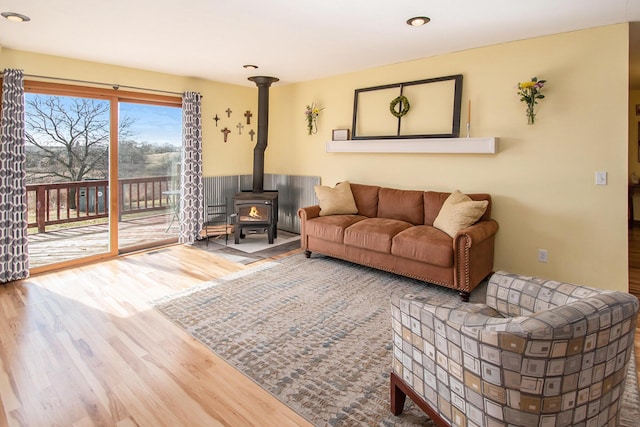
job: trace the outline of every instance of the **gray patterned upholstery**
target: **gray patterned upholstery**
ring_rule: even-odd
[[[499,272],[492,275],[487,286],[486,304],[457,303],[444,305],[417,295],[396,295],[392,296],[393,358],[393,372],[401,384],[416,395],[451,426],[618,426],[618,411],[622,396],[627,365],[631,358],[639,299],[629,294]]]

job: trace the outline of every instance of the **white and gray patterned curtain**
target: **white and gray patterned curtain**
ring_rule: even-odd
[[[2,108],[0,140],[0,284],[29,277],[28,234],[27,235],[28,222],[26,196],[26,173],[24,101],[24,76],[22,70],[6,69],[4,73],[2,88]]]
[[[182,154],[180,213],[179,242],[192,244],[196,239],[204,224],[204,207],[202,169],[202,133],[201,110],[201,94],[194,92],[187,92],[183,93],[182,112]]]

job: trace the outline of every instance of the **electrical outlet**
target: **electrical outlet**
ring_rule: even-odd
[[[547,263],[548,261],[548,251],[545,249],[538,249],[538,262]]]
[[[607,172],[605,171],[597,171],[596,174],[595,180],[596,185],[607,185]]]

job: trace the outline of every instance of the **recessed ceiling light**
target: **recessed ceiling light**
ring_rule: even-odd
[[[253,70],[258,69],[258,66],[249,64],[245,65],[243,65],[244,68],[248,70]]]
[[[28,16],[22,14],[11,12],[2,12],[0,15],[11,21],[18,22],[26,22],[31,20]]]
[[[407,20],[408,25],[416,27],[424,25],[430,22],[430,18],[422,16],[418,16],[420,17],[414,17]]]

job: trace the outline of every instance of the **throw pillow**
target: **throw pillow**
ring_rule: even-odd
[[[456,190],[445,201],[433,224],[437,228],[454,238],[458,231],[471,225],[478,221],[482,216],[486,210],[489,202],[487,200],[481,201],[474,201],[468,196]]]
[[[334,188],[318,185],[314,186],[314,190],[319,202],[320,210],[319,216],[324,216],[342,214],[356,214],[358,210],[348,181],[337,184]]]

